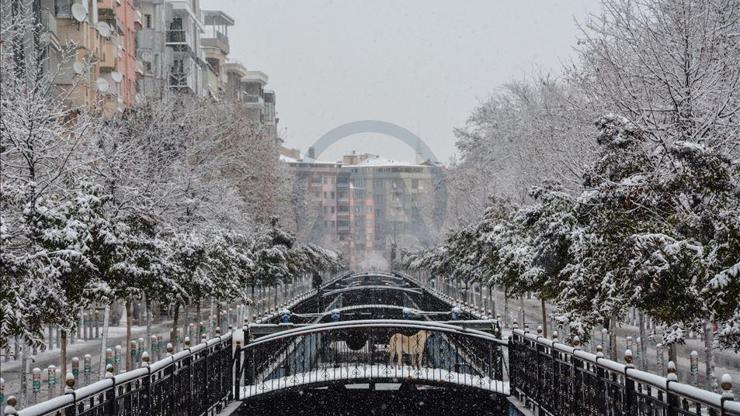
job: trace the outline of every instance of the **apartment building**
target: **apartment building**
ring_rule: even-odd
[[[95,65],[102,53],[102,46],[106,41],[97,28],[97,1],[74,2],[70,0],[41,0],[38,19],[46,32],[43,37],[47,55],[46,67],[50,72],[59,68],[55,81],[60,96],[64,97],[66,106],[74,109],[97,108],[98,102],[98,90],[99,66]],[[73,44],[75,49],[67,51]],[[73,56],[66,56],[70,51]]]
[[[168,71],[168,88],[172,91],[183,93],[188,93],[200,96],[204,95],[203,71],[207,68],[201,48],[201,35],[204,31],[204,27],[201,10],[199,6],[199,0],[167,0],[171,15],[168,20],[165,45],[168,49],[166,54]]]
[[[222,11],[208,10],[203,10],[203,16],[205,28],[205,32],[201,40],[201,45],[207,65],[205,70],[203,79],[205,92],[213,97],[220,97],[223,95],[227,79],[227,75],[224,69],[230,50],[228,32],[228,28],[234,25],[234,19]]]
[[[167,32],[171,6],[163,0],[138,0],[138,5],[141,16],[142,24],[136,35],[136,55],[142,72],[137,82],[137,89],[139,96],[143,99],[161,99],[169,87],[167,49],[165,39]]]
[[[284,156],[283,159],[295,174],[295,192],[305,191],[305,198],[310,201],[313,207],[319,209],[320,216],[300,215],[296,218],[299,229],[311,228],[313,233],[301,233],[306,240],[326,243],[327,238],[333,240],[353,267],[375,254],[389,259],[392,242],[400,242],[407,245],[423,242],[427,238],[426,227],[430,219],[428,211],[432,187],[432,166],[426,163],[418,164],[402,162],[383,158],[376,155],[352,153],[343,157],[342,162],[322,162],[309,157],[296,159]]]
[[[167,92],[185,93],[217,100],[227,98],[241,101],[248,117],[261,124],[269,136],[279,142],[275,92],[265,88],[269,78],[264,72],[247,69],[244,65],[229,58],[230,48],[228,30],[235,22],[232,17],[219,10],[201,10],[199,0],[38,0],[37,19],[45,28],[41,41],[47,58],[45,64],[47,71],[61,69],[55,83],[70,108],[97,111],[112,116],[142,100],[162,99]],[[73,56],[67,59],[71,47]]]

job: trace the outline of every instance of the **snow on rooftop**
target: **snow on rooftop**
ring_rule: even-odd
[[[415,167],[420,166],[419,164],[402,161],[399,161],[391,159],[380,157],[372,157],[374,158],[369,158],[357,164],[349,165],[345,165],[345,167],[370,167],[393,166],[398,166]]]

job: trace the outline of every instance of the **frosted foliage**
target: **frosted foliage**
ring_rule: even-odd
[[[215,101],[171,94],[160,101],[143,102],[111,118],[67,104],[76,86],[90,74],[73,75],[71,88],[58,88],[57,77],[71,77],[66,69],[76,60],[74,49],[62,50],[60,68],[53,68],[33,42],[36,30],[31,1],[0,0],[1,53],[0,78],[2,84],[0,130],[0,283],[0,348],[6,347],[8,338],[17,336],[34,346],[43,343],[42,329],[49,324],[73,329],[81,308],[117,300],[127,301],[144,299],[166,305],[180,305],[212,298],[250,302],[249,286],[286,283],[299,274],[339,268],[342,262],[337,253],[319,247],[294,244],[290,221],[283,230],[271,216],[290,212],[284,188],[287,176],[279,162],[278,145],[259,123],[250,120],[244,107],[228,100]],[[84,60],[83,67],[87,72],[90,63]]]

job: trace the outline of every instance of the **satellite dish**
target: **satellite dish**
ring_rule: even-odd
[[[122,81],[123,77],[123,76],[120,72],[116,71],[112,71],[114,72],[111,72],[111,77],[114,82],[119,83]]]
[[[86,8],[81,4],[79,3],[74,3],[71,8],[72,14],[75,20],[79,22],[83,22],[86,18],[88,13]]]
[[[109,85],[108,81],[103,78],[97,78],[96,83],[98,91],[103,92],[107,92],[109,89]]]
[[[73,69],[75,73],[80,74],[80,75],[84,73],[84,68],[83,64],[79,62],[75,62],[73,65]]]
[[[151,62],[152,60],[152,53],[149,51],[144,51],[141,53],[141,57],[143,61],[147,62]]]
[[[106,37],[104,38],[109,38],[111,34],[111,27],[105,22],[102,21],[97,23],[96,27],[101,36]]]

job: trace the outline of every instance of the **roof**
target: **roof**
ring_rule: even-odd
[[[233,18],[222,11],[218,10],[202,10],[203,20],[205,25],[223,25],[232,26],[235,24],[235,20]]]
[[[247,71],[246,75],[240,80],[243,82],[251,82],[256,81],[262,84],[267,84],[269,78],[268,75],[261,71]]]
[[[423,165],[418,164],[409,162],[401,161],[380,157],[375,157],[373,158],[369,158],[357,164],[351,165],[345,165],[342,167],[385,167],[392,166],[415,167],[422,167]]]

